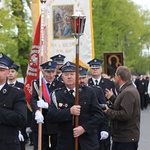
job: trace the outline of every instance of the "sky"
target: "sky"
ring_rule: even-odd
[[[141,6],[145,9],[146,9],[150,11],[150,0],[130,0],[137,4]]]

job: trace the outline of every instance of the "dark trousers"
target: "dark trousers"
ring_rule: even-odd
[[[144,93],[140,93],[140,97],[141,107],[142,111],[144,108]]]
[[[112,146],[112,150],[137,150],[138,148],[138,142],[113,142]]]
[[[50,135],[50,142],[49,139],[49,135],[42,134],[42,150],[55,150],[56,149],[57,141],[57,134],[54,134]],[[37,132],[33,132],[33,138],[34,150],[38,150],[38,133]],[[51,147],[49,147],[49,142],[51,145]]]
[[[111,144],[110,139],[110,135],[107,139],[103,140],[99,140],[99,150],[110,150],[110,146]]]

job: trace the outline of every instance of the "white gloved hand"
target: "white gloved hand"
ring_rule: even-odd
[[[48,103],[44,101],[44,100],[39,97],[39,100],[37,101],[37,105],[39,108],[43,108],[48,109]]]
[[[20,130],[19,131],[19,135],[18,136],[20,141],[24,141],[24,138]]]
[[[104,140],[107,139],[109,134],[107,134],[109,133],[105,131],[101,131],[100,134],[101,137],[100,140]]]
[[[35,114],[35,119],[37,122],[38,123],[44,123],[44,118],[42,114],[38,109]]]
[[[26,133],[31,133],[32,131],[31,127],[27,127],[26,129]]]

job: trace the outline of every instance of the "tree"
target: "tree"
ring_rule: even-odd
[[[24,4],[25,5],[22,0],[11,0],[11,7],[13,14],[15,17],[15,21],[18,33],[16,38],[18,45],[18,62],[20,62],[20,65],[22,72],[23,77],[25,78],[27,66],[28,61],[29,57],[29,55],[31,48],[31,27],[29,31],[29,25],[28,25],[29,23],[27,17],[27,13],[25,9],[25,8]]]
[[[93,17],[94,31],[94,35],[95,49],[96,57],[103,59],[103,53],[106,52],[123,52],[124,54],[125,65],[134,69],[134,64],[138,62],[138,60],[141,60],[141,56],[140,53],[144,43],[148,42],[148,38],[146,38],[146,33],[149,38],[150,32],[147,30],[150,24],[146,21],[149,20],[149,16],[144,13],[145,11],[143,10],[132,2],[127,0],[112,0],[114,1],[106,0],[93,0]]]
[[[13,59],[16,64],[20,65],[21,71],[22,76],[25,78],[27,66],[28,61],[31,48],[32,39],[31,36],[31,19],[29,16],[29,12],[30,10],[28,8],[28,12],[26,9],[29,4],[29,0],[25,1],[19,0],[10,0],[4,2],[5,9],[1,9],[0,11],[1,15],[0,17],[2,21],[3,27],[0,31],[1,32],[0,39],[2,43],[0,47],[0,50],[8,55]]]

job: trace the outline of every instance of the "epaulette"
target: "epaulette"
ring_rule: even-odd
[[[93,87],[100,88],[102,87],[95,85],[90,86]]]
[[[16,86],[11,86],[14,88],[18,90],[20,90],[22,89]]]
[[[57,88],[54,90],[55,92],[63,88],[60,87],[58,88]]]

